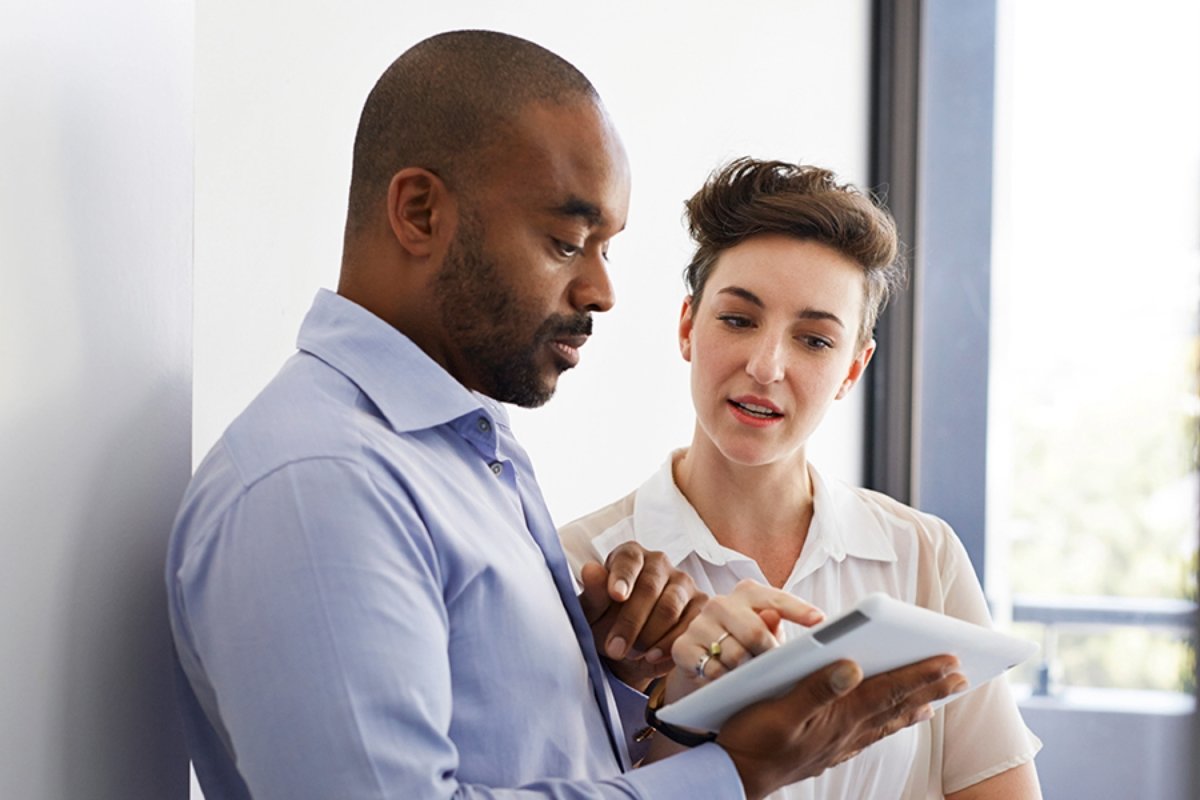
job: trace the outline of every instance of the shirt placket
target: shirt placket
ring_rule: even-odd
[[[504,482],[525,521],[527,530],[547,565],[584,657],[594,695],[605,722],[611,746],[618,763],[626,770],[631,766],[619,716],[591,631],[578,600],[565,555],[546,506],[534,479],[527,455],[512,436],[505,437],[504,450],[510,453],[510,459],[501,454],[497,424],[482,410],[455,427],[487,463],[488,467],[496,478]]]

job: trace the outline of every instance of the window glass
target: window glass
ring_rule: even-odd
[[[1087,620],[1026,627],[1030,636],[1045,637],[1051,684],[1190,691],[1194,652],[1183,629],[1146,622],[1168,616],[1174,601],[1196,597],[1198,352],[1197,319],[1200,306],[1200,145],[1200,4],[1149,2],[1137,6],[1044,0],[1037,3],[1001,3],[997,88],[995,200],[989,432],[989,585],[998,597],[1010,592],[1019,612],[1022,601],[1116,610]],[[1131,608],[1149,614],[1135,624],[1111,625]]]

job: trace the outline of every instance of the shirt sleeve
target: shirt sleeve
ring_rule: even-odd
[[[945,729],[943,741],[943,791],[949,795],[1032,760],[1041,747],[1041,742],[1025,727],[1005,675],[1001,676],[945,706]],[[964,547],[949,528],[945,526],[945,539],[941,570],[944,613],[990,628],[992,624],[986,601]]]
[[[739,785],[731,759],[718,747],[700,748],[667,761],[600,781],[549,779],[513,789],[461,784],[456,779],[458,751],[450,732],[453,701],[448,647],[449,627],[436,550],[412,502],[380,490],[361,467],[348,461],[316,459],[289,465],[254,483],[210,529],[194,536],[176,574],[179,622],[193,669],[201,671],[209,710],[253,797],[259,800],[321,798],[562,798],[697,798],[713,789]]]

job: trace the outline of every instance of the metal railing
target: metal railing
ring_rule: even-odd
[[[1126,626],[1157,629],[1178,634],[1182,637],[1195,637],[1198,604],[1187,600],[1160,598],[1126,598],[1106,596],[1047,596],[1015,595],[1012,600],[1012,622],[1017,623],[1034,623],[1043,625],[1041,661],[1037,668],[1033,692],[1036,697],[1052,695],[1059,634],[1065,630],[1108,628]]]

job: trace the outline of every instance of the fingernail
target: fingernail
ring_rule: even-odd
[[[943,677],[952,673],[958,670],[960,666],[959,661],[955,657],[950,663],[943,667],[941,673]]]
[[[658,648],[653,648],[645,654],[645,660],[650,663],[655,663],[662,659],[664,654],[662,650]]]
[[[918,723],[919,722],[927,721],[933,718],[935,713],[932,707],[926,704],[918,713],[917,718]]]
[[[841,665],[831,674],[831,684],[835,691],[839,693],[845,692],[853,686],[855,678],[855,671],[850,665]]]
[[[615,637],[609,641],[606,647],[607,654],[610,658],[619,659],[624,656],[626,648],[626,641],[621,637]]]
[[[951,690],[951,694],[957,694],[966,690],[969,686],[969,682],[965,679],[963,679],[955,684]]]
[[[627,597],[629,590],[629,584],[623,579],[619,579],[614,585],[614,589],[621,598]]]

